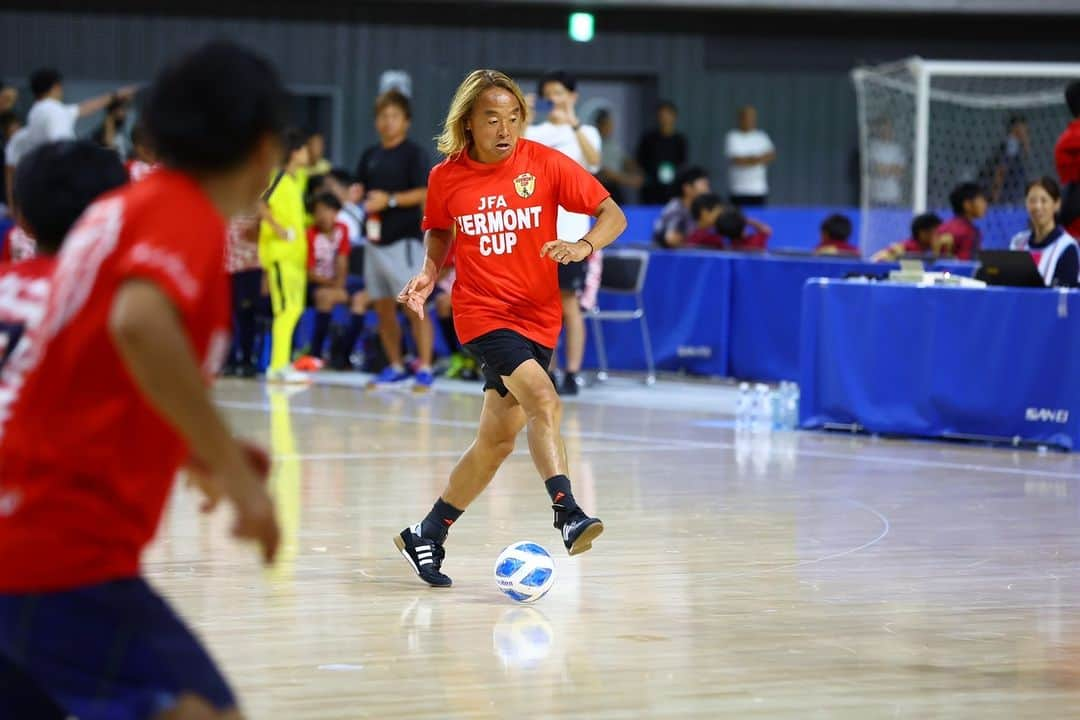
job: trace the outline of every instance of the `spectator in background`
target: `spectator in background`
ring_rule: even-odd
[[[1024,202],[1027,179],[1026,163],[1030,155],[1030,142],[1028,128],[1025,118],[1021,116],[1013,116],[1008,121],[1006,137],[999,147],[991,163],[992,168],[990,201],[994,204],[1016,205]]]
[[[75,125],[78,119],[97,113],[119,100],[128,100],[134,95],[135,86],[128,86],[120,89],[114,93],[98,96],[77,104],[66,104],[62,102],[64,92],[62,75],[54,69],[44,68],[33,72],[30,77],[30,85],[35,101],[28,114],[26,126],[29,131],[26,152],[43,143],[56,140],[75,138]]]
[[[551,108],[549,115],[539,124],[528,126],[525,131],[526,138],[562,152],[594,175],[600,170],[601,154],[601,137],[597,128],[581,123],[576,114],[576,79],[568,73],[557,71],[546,74],[539,82],[538,94]],[[558,278],[563,311],[566,369],[562,383],[556,385],[561,395],[576,395],[579,389],[577,377],[580,372],[585,350],[586,332],[582,308],[592,307],[584,298],[590,273],[597,286],[602,268],[601,252],[593,252],[586,260],[558,265]],[[590,215],[570,212],[560,206],[557,219],[557,238],[569,242],[576,242],[590,231],[592,220]],[[553,372],[557,369],[558,353],[553,353],[549,370]]]
[[[873,124],[868,150],[868,159],[870,179],[869,189],[871,202],[877,205],[896,206],[902,204],[904,198],[903,183],[907,168],[907,158],[903,148],[895,139],[895,131],[891,118],[882,115]]]
[[[691,166],[680,171],[676,179],[676,184],[680,191],[680,195],[671,199],[663,209],[653,226],[653,241],[661,247],[670,249],[682,246],[695,228],[695,224],[691,209],[694,199],[711,191],[709,178],[705,170],[699,166]]]
[[[657,107],[657,127],[645,133],[640,139],[636,154],[637,163],[644,175],[644,181],[641,193],[640,202],[647,205],[662,205],[679,196],[680,188],[677,181],[678,169],[684,166],[688,159],[688,145],[685,135],[676,129],[677,117],[677,108],[671,101],[662,101]]]
[[[740,207],[753,206],[763,206],[767,203],[768,193],[767,166],[775,160],[776,155],[774,146],[767,133],[757,128],[757,110],[749,105],[738,109],[738,128],[727,133],[725,144],[725,153],[729,162],[729,191],[732,203]]]
[[[263,302],[263,272],[258,253],[259,227],[259,216],[252,213],[237,216],[230,221],[228,232],[227,257],[227,270],[230,276],[233,325],[232,346],[223,370],[223,375],[253,378],[257,375],[258,356],[256,345],[259,310]],[[128,168],[133,180],[138,180]]]
[[[1030,251],[1045,282],[1048,287],[1077,287],[1080,283],[1080,252],[1076,241],[1055,219],[1061,205],[1061,193],[1057,182],[1052,178],[1045,176],[1030,183],[1026,188],[1025,203],[1029,218],[1029,227],[1012,237],[1009,249]]]
[[[322,175],[328,174],[332,168],[330,161],[325,158],[325,140],[323,135],[320,131],[315,131],[309,136],[307,144],[309,157],[309,161],[308,172],[309,176]]]
[[[292,129],[284,134],[284,165],[279,182],[267,201],[260,204],[261,225],[259,239],[259,257],[266,274],[266,282],[269,289],[273,316],[272,329],[271,361],[267,373],[267,380],[273,382],[304,382],[307,377],[291,372],[290,363],[295,328],[304,310],[307,280],[307,253],[304,194],[307,160],[306,138],[300,130]]]
[[[717,232],[715,225],[724,210],[722,198],[712,192],[697,196],[691,204],[691,214],[695,223],[695,228],[689,235],[685,243],[685,247],[699,247],[720,250],[724,249],[724,238]]]
[[[0,112],[0,158],[6,157],[6,150],[8,143],[15,134],[21,129],[22,124],[16,115],[12,110]],[[9,203],[9,199],[7,190],[8,184],[8,172],[0,173],[0,200],[6,207]],[[7,165],[6,160],[3,164]]]
[[[820,242],[814,251],[814,255],[842,255],[859,256],[859,248],[849,243],[853,228],[850,219],[841,214],[834,214],[827,217],[820,227]]]
[[[755,219],[746,217],[739,208],[732,206],[727,206],[716,221],[716,230],[727,242],[731,250],[739,252],[764,252],[772,233],[772,228],[766,224]]]
[[[612,113],[607,108],[597,112],[594,121],[601,138],[601,166],[597,175],[599,180],[610,193],[615,202],[621,205],[626,201],[626,191],[641,189],[643,177],[633,158],[629,156],[618,142],[614,132],[615,125]]]
[[[928,256],[937,257],[941,255],[941,244],[937,237],[937,231],[942,222],[940,218],[934,213],[925,213],[915,217],[911,224],[911,236],[906,240],[892,244],[872,256],[872,262],[889,262],[897,260],[903,257],[913,256],[924,257]]]
[[[380,340],[389,363],[372,382],[372,386],[400,384],[408,379],[403,360],[401,330],[397,317],[399,291],[422,269],[425,256],[420,226],[430,164],[426,151],[407,137],[411,121],[411,106],[407,97],[397,90],[390,90],[379,96],[375,105],[375,122],[380,142],[364,151],[358,163],[356,178],[366,193],[365,203],[367,244],[364,257],[365,284],[378,316]],[[431,366],[433,357],[433,329],[429,319],[420,317],[414,310],[404,308],[416,344],[419,364],[413,389],[421,393],[430,389],[434,379]]]
[[[303,370],[322,370],[325,342],[330,328],[331,314],[335,305],[347,303],[351,299],[347,289],[348,261],[350,250],[350,241],[347,226],[337,220],[342,204],[332,193],[322,192],[314,197],[311,204],[315,224],[307,230],[308,254],[308,306],[313,306],[316,311],[309,355],[297,361],[297,368]],[[366,304],[366,294],[360,291],[359,305],[361,318]]]
[[[949,195],[950,204],[955,216],[939,226],[934,242],[943,256],[951,256],[958,259],[971,260],[981,247],[981,231],[975,226],[973,221],[982,217],[987,213],[988,205],[984,191],[977,183],[965,182],[955,187]]]
[[[1054,157],[1058,177],[1063,186],[1062,195],[1061,222],[1073,237],[1080,237],[1080,80],[1069,82],[1065,91],[1066,103],[1073,119],[1059,137],[1055,146]]]
[[[156,154],[152,146],[151,139],[142,124],[137,124],[133,129],[131,138],[132,144],[132,151],[126,164],[131,180],[137,181],[143,178],[153,170],[157,168],[158,163]]]
[[[106,107],[104,120],[93,133],[91,137],[94,141],[107,148],[114,149],[123,160],[130,155],[130,143],[125,133],[129,107],[129,99],[114,96]]]
[[[15,130],[4,146],[4,173],[5,201],[10,213],[14,211],[14,204],[12,193],[15,169],[21,157],[29,152],[30,148],[31,134],[29,128],[24,126]]]
[[[18,97],[18,91],[16,87],[0,82],[0,114],[14,112]]]

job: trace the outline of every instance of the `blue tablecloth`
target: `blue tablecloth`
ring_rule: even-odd
[[[935,437],[979,436],[1054,444],[1070,449],[1080,447],[1080,292],[1005,288],[971,289],[940,287],[932,288],[840,281],[811,281],[803,289],[801,352],[801,426],[814,429],[830,424],[857,424],[872,432]]]
[[[651,253],[643,296],[657,369],[671,371],[684,371],[694,374],[724,376],[728,374],[729,319],[731,276],[731,263],[723,254],[705,251],[657,251]],[[604,322],[603,329],[610,369],[640,371],[647,367],[638,322]],[[633,298],[601,292],[598,305],[605,310],[633,308]],[[595,338],[588,338],[583,367],[597,368]],[[591,322],[587,329],[592,332]]]

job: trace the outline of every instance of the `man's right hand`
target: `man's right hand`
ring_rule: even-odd
[[[233,528],[233,535],[239,539],[254,540],[260,547],[264,562],[269,565],[273,563],[280,541],[280,531],[275,514],[274,506],[266,487],[252,473],[249,481],[245,480],[243,484],[249,486],[249,491],[242,497],[235,500],[236,516]]]

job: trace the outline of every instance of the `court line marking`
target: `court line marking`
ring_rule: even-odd
[[[916,467],[944,469],[988,474],[1054,478],[1074,481],[1078,479],[1077,473],[1069,472],[1003,467],[889,456],[868,455],[861,452],[858,456],[859,461]],[[656,451],[699,450],[736,450],[736,444],[729,442],[705,442],[685,440],[679,438],[645,437],[616,433],[564,431],[563,436],[585,439],[616,440],[639,443]],[[448,427],[476,429],[478,422],[378,413],[322,409],[302,406],[292,406],[289,411],[296,414],[332,417],[341,417],[377,421],[393,420],[407,424],[425,424]],[[270,404],[236,401],[217,401],[219,406],[231,409],[265,412],[270,412]],[[822,459],[852,460],[855,454],[806,449],[798,449],[798,455]]]
[[[466,452],[462,450],[401,451],[348,452],[336,453],[301,453],[272,455],[272,459],[282,461],[287,460],[314,461],[400,459],[417,459],[442,457],[459,458]],[[648,446],[647,447],[627,446],[590,448],[587,454],[643,452],[678,450],[685,450],[685,448],[674,448],[664,445]],[[512,452],[510,456],[523,457],[530,457],[530,452],[524,448]]]

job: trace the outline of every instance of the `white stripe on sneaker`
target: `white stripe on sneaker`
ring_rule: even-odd
[[[424,565],[433,564],[433,560],[429,558],[425,559],[421,559],[420,562],[420,566]]]
[[[400,552],[417,574],[419,575],[419,568],[415,562],[412,559],[406,550],[402,549]]]

